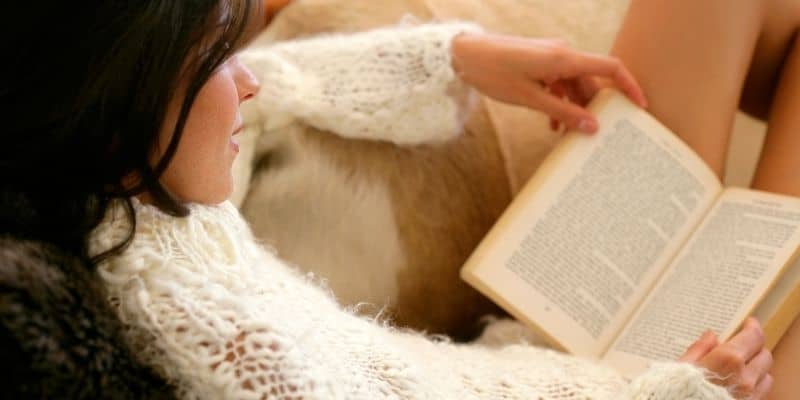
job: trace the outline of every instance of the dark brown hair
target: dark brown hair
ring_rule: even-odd
[[[175,153],[190,109],[199,90],[242,41],[260,9],[256,0],[86,0],[77,2],[13,2],[14,12],[5,12],[2,40],[4,60],[0,77],[0,101],[4,125],[0,147],[0,233],[9,233],[17,237],[52,242],[88,260],[86,238],[102,219],[110,202],[119,199],[126,203],[133,227],[136,223],[129,197],[147,191],[156,206],[173,215],[185,216],[189,211],[159,183],[159,178]],[[163,124],[168,103],[177,95],[184,98],[172,139],[158,165],[150,166],[149,157]],[[134,187],[122,187],[123,177],[134,175],[140,178]],[[119,252],[132,238],[133,229],[127,240],[112,249]]]

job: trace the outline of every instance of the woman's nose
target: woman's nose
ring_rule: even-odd
[[[234,56],[234,60],[230,60],[234,63],[234,78],[239,96],[240,102],[246,101],[254,97],[260,89],[260,83],[251,70],[239,61],[238,57]]]

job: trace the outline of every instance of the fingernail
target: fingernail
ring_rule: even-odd
[[[580,130],[587,133],[593,133],[598,129],[597,124],[595,121],[588,119],[584,119],[579,122],[579,130]]]

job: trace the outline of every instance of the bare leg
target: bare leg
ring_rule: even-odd
[[[723,175],[733,117],[740,106],[752,114],[762,117],[769,115],[770,128],[755,179],[755,188],[800,196],[800,113],[795,111],[800,109],[800,46],[795,45],[795,33],[800,22],[799,6],[795,0],[737,1],[735,5],[727,0],[633,0],[613,52],[625,62],[643,86],[651,106],[649,111],[675,132],[700,155],[719,176]],[[797,361],[800,354],[800,322],[796,322],[775,352],[775,381],[772,399],[788,399],[800,392],[800,366]]]
[[[768,130],[761,156],[756,172],[753,183],[754,188],[767,191],[787,194],[800,197],[800,111],[800,65],[800,44],[794,40],[792,49],[786,60],[769,114],[769,121]]]
[[[769,116],[774,97],[785,61],[792,47],[800,18],[800,4],[795,0],[764,0],[767,5],[764,22],[748,77],[745,86],[743,100],[741,106],[742,110],[761,120],[767,120]]]
[[[676,133],[699,154],[718,175],[722,176],[733,119],[738,109],[741,94],[761,29],[763,10],[762,1],[738,1],[735,7],[727,0],[633,0],[612,53],[623,60],[640,82],[650,103],[650,112]]]
[[[800,196],[800,140],[800,65],[800,44],[795,30],[791,36],[789,48],[771,102],[771,106],[768,110],[769,120],[768,130],[761,156],[753,183],[754,188],[767,191]],[[772,371],[774,378],[774,386],[770,399],[785,399],[796,398],[800,390],[800,327],[800,319],[797,319],[774,351],[775,362]],[[800,13],[800,8],[794,0],[791,5],[783,7],[784,13],[774,16],[773,19],[786,18],[787,15],[796,18]]]
[[[774,400],[781,399],[796,399],[800,390],[800,383],[797,382],[800,377],[800,319],[796,319],[774,351],[774,364],[771,372],[774,379],[773,389],[771,394],[770,399]]]

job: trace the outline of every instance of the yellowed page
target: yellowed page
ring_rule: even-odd
[[[752,314],[762,323],[766,338],[766,347],[773,349],[795,319],[800,313],[800,257],[797,257],[780,277],[775,285]]]
[[[629,376],[636,374],[654,360],[676,360],[705,330],[712,329],[724,340],[731,336],[775,283],[777,278],[790,266],[800,244],[800,199],[744,189],[726,189],[695,233],[670,266],[652,293],[642,305],[603,359]]]
[[[570,134],[554,151],[484,240],[462,270],[462,277],[518,318],[543,333],[557,347],[579,355],[599,357],[699,221],[722,189],[716,177],[692,151],[655,120],[615,92],[605,91],[590,106],[598,115],[601,128],[597,135]]]

